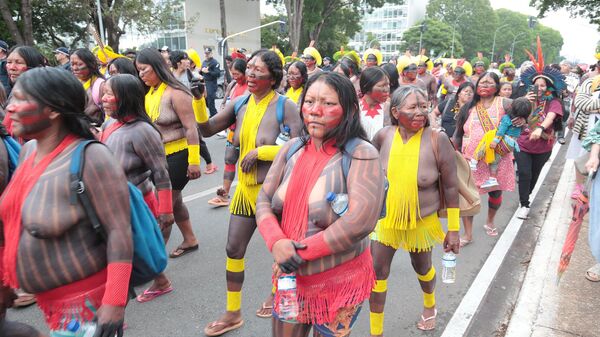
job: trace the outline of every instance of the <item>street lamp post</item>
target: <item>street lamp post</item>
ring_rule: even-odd
[[[494,62],[494,56],[495,44],[497,33],[500,29],[510,26],[509,25],[508,23],[497,28],[494,34],[494,36],[492,48],[490,60],[490,62]]]
[[[511,51],[510,56],[511,54],[511,59],[513,58],[514,48],[516,41],[517,37],[519,37],[521,35],[525,34],[525,32],[521,32],[519,33],[515,35],[514,34],[513,42],[511,46]]]
[[[456,25],[458,21],[466,12],[462,12],[455,20],[453,25],[452,38],[452,45],[451,54],[451,58],[454,58],[454,54],[455,38],[455,31]]]

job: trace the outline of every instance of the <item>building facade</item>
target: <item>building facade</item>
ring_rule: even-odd
[[[366,12],[361,21],[362,30],[355,35],[353,39],[349,42],[349,46],[361,53],[365,50],[371,47],[372,41],[377,41],[385,60],[389,60],[392,56],[404,53],[399,50],[403,33],[412,26],[418,22],[424,19],[427,1],[423,0],[405,0],[403,5],[386,3],[383,7],[374,9],[371,13]]]

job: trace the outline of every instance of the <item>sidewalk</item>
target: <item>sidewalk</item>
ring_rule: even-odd
[[[572,161],[568,161],[565,166],[544,223],[515,308],[512,314],[506,335],[508,337],[565,337],[580,336],[584,337],[600,336],[599,304],[600,300],[600,285],[586,280],[584,276],[586,270],[596,262],[589,252],[587,241],[588,223],[586,216],[569,266],[558,285],[556,274],[558,263],[572,213],[570,205],[570,196],[575,177]]]

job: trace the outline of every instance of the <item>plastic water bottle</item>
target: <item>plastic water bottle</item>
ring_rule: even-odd
[[[284,125],[281,131],[276,140],[276,145],[283,145],[288,141],[290,140],[291,131],[289,127],[286,125]]]
[[[81,327],[80,332],[82,337],[93,337],[95,334],[97,327],[98,326],[94,323],[86,323]]]
[[[348,195],[342,193],[336,194],[332,192],[330,192],[326,195],[326,199],[330,204],[333,210],[337,215],[341,217],[343,215],[344,215],[348,208]]]
[[[448,252],[443,255],[442,260],[442,267],[443,265],[442,274],[442,282],[448,284],[455,283],[456,279],[456,256],[453,252]]]
[[[298,318],[299,306],[297,296],[296,280],[296,276],[292,273],[293,274],[283,274],[278,278],[277,287],[279,298],[278,314],[279,318],[285,321],[294,321]]]

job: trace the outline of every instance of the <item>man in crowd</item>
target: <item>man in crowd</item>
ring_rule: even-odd
[[[56,66],[66,70],[70,72],[71,71],[70,56],[69,50],[65,47],[59,47],[54,51],[55,57],[59,64],[60,65]]]
[[[205,62],[203,62],[203,66],[201,69],[202,76],[204,77],[207,95],[206,100],[207,105],[211,117],[216,115],[217,111],[215,106],[215,102],[217,87],[217,81],[221,74],[219,62],[214,59],[212,53],[212,49],[208,47],[204,49],[205,58]]]
[[[165,45],[159,51],[161,54],[166,63],[170,66],[171,66],[170,59],[170,49],[169,47]]]
[[[4,88],[7,93],[10,92],[10,86],[8,78],[8,74],[6,68],[6,59],[8,55],[9,46],[8,45],[5,41],[1,40],[0,41],[0,83]]]
[[[332,61],[330,57],[324,57],[323,60],[323,65],[321,69],[324,71],[331,71],[333,70],[333,66],[331,62]]]

